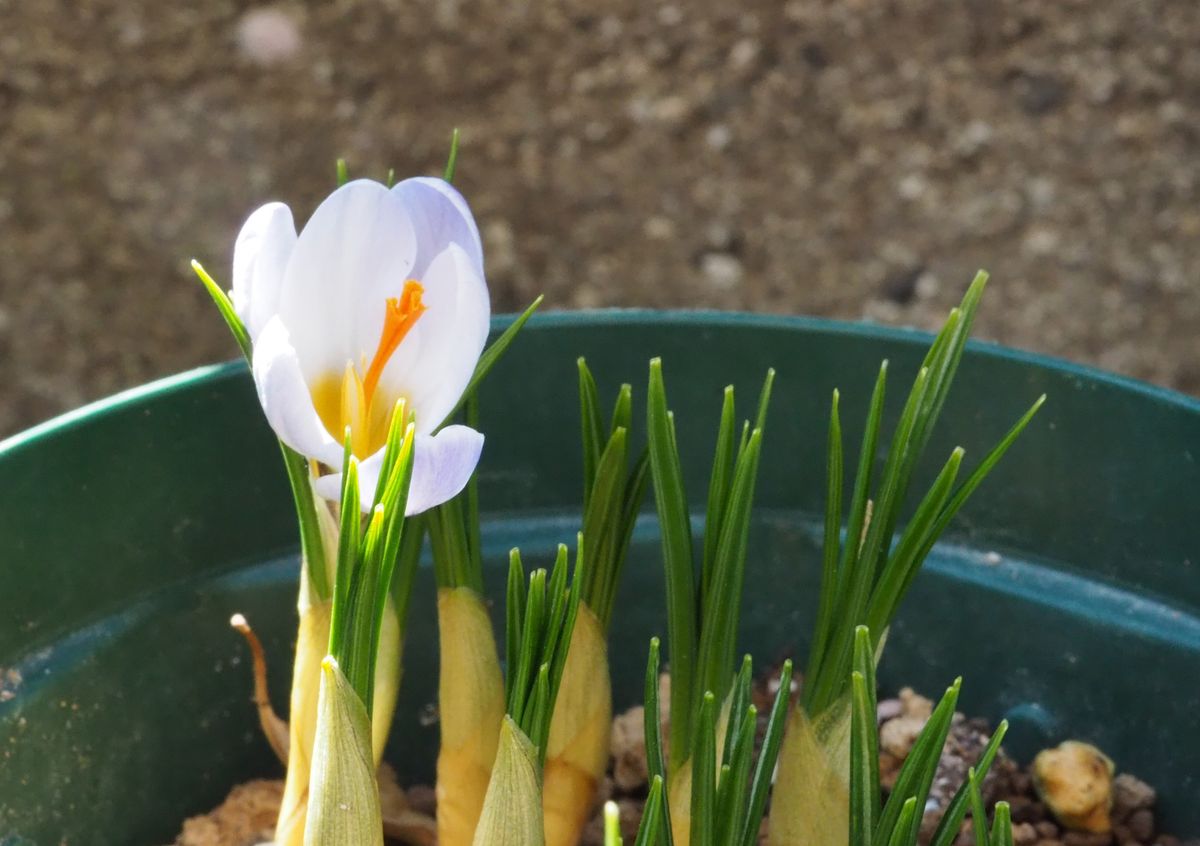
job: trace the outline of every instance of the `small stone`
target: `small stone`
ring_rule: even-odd
[[[880,783],[883,788],[890,791],[894,786],[903,763],[903,760],[892,755],[885,751],[881,751],[879,756],[880,764]]]
[[[1025,234],[1022,244],[1023,251],[1032,256],[1039,257],[1046,257],[1054,254],[1058,250],[1061,239],[1057,232],[1045,227],[1035,227]]]
[[[892,698],[882,700],[877,703],[877,718],[880,723],[893,719],[901,715],[903,711],[903,706],[900,700],[896,698]]]
[[[1068,828],[1090,833],[1107,833],[1111,830],[1110,809],[1112,805],[1113,762],[1096,747],[1079,741],[1066,741],[1056,748],[1040,752],[1035,758],[1032,769],[1036,791],[1057,819]],[[1095,846],[1090,841],[1075,846]]]
[[[719,289],[728,290],[738,287],[743,275],[743,268],[741,262],[732,254],[717,252],[710,252],[703,255],[700,262],[701,270],[712,286]]]
[[[1016,795],[1009,798],[1011,815],[1014,822],[1028,822],[1036,824],[1047,819],[1047,813],[1046,806],[1041,802],[1033,800],[1025,796]]]
[[[883,724],[880,731],[880,748],[899,759],[906,758],[927,721],[927,717],[923,717],[908,715],[902,715]]]
[[[730,252],[737,241],[736,233],[728,224],[718,221],[714,221],[705,228],[705,240],[707,245],[711,250],[721,252]]]
[[[646,237],[651,240],[665,241],[675,237],[676,229],[674,222],[669,218],[661,216],[654,216],[647,219],[643,224],[643,232]]]
[[[1113,793],[1113,817],[1119,819],[1125,819],[1134,811],[1145,808],[1152,808],[1156,802],[1156,792],[1152,787],[1131,775],[1123,773],[1114,778],[1112,789]]]
[[[1113,837],[1111,832],[1100,832],[1068,831],[1063,838],[1064,846],[1112,846],[1113,842]]]
[[[743,38],[732,47],[729,54],[729,64],[734,71],[747,71],[755,65],[761,53],[761,45],[753,38]]]
[[[610,749],[613,760],[613,781],[617,789],[626,792],[631,792],[648,784],[648,769],[646,753],[644,726],[645,712],[643,706],[636,706],[615,717],[612,726]]]
[[[968,124],[953,142],[953,148],[956,154],[965,159],[973,158],[989,146],[994,134],[992,127],[987,122],[976,120]]]
[[[413,811],[433,816],[436,811],[436,792],[434,788],[428,785],[415,785],[410,787],[405,791],[409,806]]]
[[[666,5],[659,8],[657,15],[658,20],[661,25],[668,27],[672,27],[679,24],[683,21],[684,17],[682,9],[678,6],[674,5]]]
[[[1134,812],[1130,817],[1127,824],[1132,837],[1141,843],[1148,843],[1154,835],[1155,829],[1154,813],[1145,807]]]
[[[1111,101],[1120,82],[1120,76],[1113,70],[1109,68],[1098,68],[1086,75],[1082,82],[1085,95],[1090,103],[1097,105],[1101,105]]]
[[[1066,95],[1066,86],[1055,75],[1033,73],[1021,75],[1018,79],[1017,91],[1018,103],[1025,112],[1031,115],[1042,115],[1056,109],[1064,102]]]
[[[1038,839],[1038,833],[1034,825],[1027,823],[1019,823],[1014,825],[1012,829],[1013,841],[1016,846],[1033,846]]]
[[[653,114],[656,120],[668,126],[673,126],[682,124],[688,116],[691,110],[690,105],[683,97],[676,95],[670,95],[659,100],[653,107]]]
[[[706,131],[705,137],[705,141],[708,146],[714,150],[721,151],[728,147],[732,140],[732,132],[728,125],[722,124],[715,124]]]
[[[917,290],[917,282],[925,269],[919,266],[903,269],[890,275],[883,282],[883,293],[890,300],[898,304],[903,305],[910,303],[915,297]]]
[[[298,23],[292,16],[280,9],[271,6],[250,10],[243,15],[238,24],[237,41],[240,51],[250,60],[264,67],[280,64],[294,57],[301,49],[303,40]]]
[[[910,173],[901,178],[897,186],[897,192],[902,199],[909,200],[915,200],[922,196],[928,189],[928,182],[922,174],[918,173]]]
[[[918,717],[926,720],[931,716],[933,708],[933,701],[914,692],[912,688],[905,687],[898,693],[903,707],[903,715],[913,717]]]
[[[1046,820],[1037,823],[1035,827],[1041,838],[1046,839],[1051,839],[1055,838],[1059,835],[1060,831],[1057,825],[1050,821]]]

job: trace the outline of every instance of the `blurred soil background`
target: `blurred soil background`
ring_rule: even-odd
[[[458,182],[480,221],[496,311],[513,310],[545,291],[550,308],[629,306],[738,309],[829,316],[932,328],[981,266],[995,279],[977,325],[979,336],[1104,367],[1200,394],[1200,4],[1191,0],[752,0],[739,3],[627,0],[545,3],[510,0],[371,0],[263,5],[227,0],[0,0],[0,435],[147,379],[236,354],[225,328],[186,266],[197,256],[227,285],[233,238],[246,215],[264,200],[285,199],[303,221],[332,185],[334,158],[344,155],[355,175],[438,173],[454,126],[464,134]]]

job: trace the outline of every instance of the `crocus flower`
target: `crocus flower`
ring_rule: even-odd
[[[251,214],[235,245],[232,301],[253,342],[252,373],[266,418],[282,442],[315,462],[314,490],[326,499],[339,499],[345,433],[349,430],[352,454],[357,458],[363,511],[371,509],[391,417],[399,400],[413,417],[417,436],[407,513],[416,514],[450,499],[465,486],[478,461],[484,436],[465,425],[440,426],[457,405],[473,373],[488,334],[490,306],[482,268],[482,250],[478,231],[465,200],[445,180],[413,177],[390,188],[366,179],[347,183],[324,200],[298,236],[288,206],[271,202]]]

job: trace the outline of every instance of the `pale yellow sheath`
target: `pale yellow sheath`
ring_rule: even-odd
[[[439,707],[442,738],[437,765],[437,822],[439,846],[472,846],[496,756],[501,725],[505,713],[504,684],[497,656],[491,622],[481,597],[469,588],[441,588],[438,593],[438,610],[441,645],[441,673],[439,685]]]

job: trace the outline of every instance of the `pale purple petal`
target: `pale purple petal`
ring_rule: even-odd
[[[280,292],[288,260],[297,240],[296,232],[291,211],[284,203],[273,202],[260,207],[247,220],[240,231],[234,247],[232,297],[234,308],[254,340],[278,309]]]
[[[306,376],[310,381],[343,371],[348,361],[364,369],[377,348],[383,326],[386,298],[400,296],[407,279],[411,278],[417,250],[413,226],[400,198],[376,181],[356,180],[337,189],[318,208],[300,234],[287,266],[278,310],[293,338]]]
[[[252,360],[252,372],[259,400],[267,420],[281,441],[303,455],[329,465],[340,466],[344,449],[326,430],[317,414],[295,350],[290,341],[287,330],[277,317],[266,324],[254,345]]]
[[[478,464],[485,437],[476,430],[458,424],[444,428],[434,435],[417,435],[414,448],[413,473],[406,510],[407,515],[419,514],[450,499],[463,490]]]
[[[381,381],[388,395],[406,397],[416,418],[417,432],[428,435],[438,428],[457,404],[473,373],[488,336],[490,309],[488,290],[463,248],[452,244],[433,261],[426,275],[424,300],[427,309],[384,372]]]
[[[414,227],[418,247],[417,260],[413,270],[414,277],[421,281],[433,260],[452,243],[460,246],[471,260],[479,276],[483,277],[483,255],[479,231],[466,201],[459,192],[443,179],[427,177],[418,177],[400,181],[391,191],[402,200]]]
[[[482,434],[466,426],[447,426],[435,435],[417,435],[414,446],[412,479],[406,509],[406,516],[413,516],[445,502],[463,490],[477,465],[484,441]],[[384,450],[380,450],[358,464],[358,475],[361,512],[368,513],[372,507],[382,467]],[[338,472],[322,476],[313,482],[313,488],[320,497],[337,502],[341,496],[342,474]]]
[[[357,474],[361,512],[365,514],[371,510],[382,467],[384,450],[380,450],[363,461],[357,461]],[[340,503],[343,475],[340,471],[321,476],[312,482],[313,490],[318,496],[331,501]],[[340,463],[334,466],[340,467]]]

